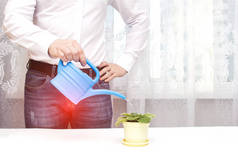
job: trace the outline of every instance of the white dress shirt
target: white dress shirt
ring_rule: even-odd
[[[148,5],[148,0],[8,0],[5,10],[5,17],[3,23],[3,28],[10,40],[25,48],[29,51],[29,57],[32,59],[53,64],[58,64],[59,59],[53,59],[48,54],[48,49],[51,43],[52,43],[57,39],[70,39],[77,40],[81,46],[86,56],[94,65],[98,66],[105,59],[104,28],[104,24],[108,5],[113,6],[121,15],[123,19],[128,26],[126,49],[117,60],[115,63],[119,65],[128,71],[129,71],[135,62],[140,52],[144,50],[147,44],[149,30]],[[78,61],[77,66],[82,67]]]

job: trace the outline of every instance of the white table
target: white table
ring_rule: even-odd
[[[150,145],[143,147],[130,147],[122,145],[120,141],[123,139],[123,129],[88,129],[66,130],[31,129],[0,129],[0,155],[6,155],[10,154],[17,155],[47,155],[45,154],[54,155],[86,155],[90,154],[103,155],[113,155],[117,154],[124,155],[138,155],[142,154],[147,155],[201,155],[238,155],[238,127],[196,127],[191,128],[149,128]]]

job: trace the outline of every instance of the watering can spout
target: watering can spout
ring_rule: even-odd
[[[83,98],[80,99],[82,100],[88,97],[98,95],[113,95],[123,99],[124,100],[127,98],[123,95],[119,93],[112,91],[104,89],[95,89],[97,90],[93,89],[89,89],[87,93],[85,94]]]

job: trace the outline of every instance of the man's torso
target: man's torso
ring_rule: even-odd
[[[90,61],[96,65],[103,61],[105,55],[104,42],[104,24],[106,16],[107,10],[108,0],[54,0],[37,0],[37,3],[34,14],[34,24],[47,31],[55,35],[60,39],[70,39],[77,40],[80,44],[84,51],[86,56]],[[50,58],[43,58],[48,63],[53,64],[57,64],[59,60],[55,59]],[[40,60],[39,55],[36,59],[30,52],[30,58],[37,60]],[[81,67],[79,63],[77,63],[77,66]]]

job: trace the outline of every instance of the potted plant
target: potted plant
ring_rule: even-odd
[[[124,127],[124,138],[122,142],[123,144],[131,146],[142,146],[147,145],[149,141],[148,138],[148,128],[151,121],[151,119],[155,117],[155,115],[150,113],[143,114],[135,113],[122,113],[115,124],[117,126],[118,126],[122,123]]]

